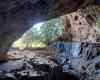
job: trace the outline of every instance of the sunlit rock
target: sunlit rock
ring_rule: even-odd
[[[62,37],[64,41],[77,41],[84,42],[99,43],[100,41],[100,31],[97,24],[96,17],[94,16],[92,11],[86,10],[79,10],[79,11],[69,14],[68,14],[64,16],[63,17],[64,33]]]

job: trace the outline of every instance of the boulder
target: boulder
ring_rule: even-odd
[[[64,72],[68,72],[69,74],[71,73],[75,75],[80,79],[78,80],[100,80],[100,45],[99,43],[95,43],[81,42],[67,42],[57,41],[59,42],[54,42],[50,43],[52,44],[52,47],[56,48],[54,47],[61,49],[59,48],[63,48],[61,52],[58,53],[58,55],[56,55],[56,58],[59,64],[63,69]],[[59,44],[63,44],[64,45],[59,45]]]

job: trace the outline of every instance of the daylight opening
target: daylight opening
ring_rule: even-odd
[[[51,42],[55,40],[62,35],[62,27],[63,29],[62,24],[62,18],[60,17],[57,18],[46,22],[39,23],[35,25],[31,28],[29,29],[31,30],[29,30],[25,33],[23,35],[20,39],[15,42],[14,43],[12,46],[14,48],[24,49],[25,48],[33,48],[40,47],[44,47],[48,44],[50,43],[48,42]]]
[[[91,6],[86,9],[83,10],[79,10],[70,14],[65,15],[48,21],[46,22],[39,23],[30,28],[27,32],[24,33],[20,39],[14,42],[7,55],[8,59],[8,62],[4,62],[6,63],[0,65],[0,76],[1,76],[0,80],[27,80],[25,79],[32,80],[100,80],[100,12],[100,8],[99,8],[96,6]],[[41,1],[43,4],[42,0]]]

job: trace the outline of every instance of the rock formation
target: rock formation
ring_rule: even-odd
[[[71,72],[75,73],[78,78],[79,76],[79,80],[100,80],[100,29],[99,31],[98,26],[97,24],[95,15],[91,14],[93,13],[87,10],[89,9],[85,10],[79,10],[76,12],[63,16],[64,32],[63,36],[62,37],[64,41],[68,41],[66,42],[57,42],[55,43],[60,45],[57,45],[57,48],[59,48],[63,47],[64,49],[58,54],[57,59],[60,65],[62,65],[64,69],[64,71],[65,71],[69,72],[67,71],[71,70]],[[78,42],[73,42],[73,41],[77,41]],[[98,16],[100,16],[99,14]]]
[[[78,79],[73,78],[75,79],[73,80],[100,80],[100,44],[96,43],[80,42],[75,42],[67,41],[69,42],[59,41],[55,41],[57,42],[53,42],[49,45],[51,45],[51,47],[56,48],[58,49],[63,48],[58,54],[57,56],[56,54],[56,58],[57,60],[59,65],[62,66],[64,72],[68,72],[69,74],[71,73],[75,75],[76,75],[76,77],[80,78]],[[71,80],[69,77],[68,80]]]
[[[93,14],[94,13],[88,10],[79,10],[79,11],[69,14],[68,14],[64,16],[63,15],[63,20],[64,30],[63,39],[67,41],[67,40],[71,41],[75,41],[88,42],[97,43],[95,42],[100,42],[100,30],[98,29],[98,25],[97,24],[95,15]]]
[[[56,17],[59,16],[76,11],[77,10],[80,8],[83,8],[89,5],[94,3],[95,4],[100,4],[99,0],[90,0],[92,1],[88,0],[62,0],[64,1],[60,0],[28,0],[30,1],[26,0],[0,0],[0,56],[3,58],[0,58],[0,61],[4,61],[6,57],[7,52],[10,47],[14,41],[21,37],[22,34],[30,28],[30,27],[39,22],[42,21],[48,20]]]

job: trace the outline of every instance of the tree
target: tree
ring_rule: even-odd
[[[32,47],[32,43],[36,43],[39,42],[39,38],[40,36],[38,30],[35,28],[33,27],[25,33],[22,38],[22,43],[26,45],[26,47]]]
[[[60,17],[57,18],[46,22],[41,26],[40,30],[36,29],[38,28],[33,27],[24,34],[21,39],[22,44],[27,45],[25,46],[29,48],[30,46],[31,48],[33,43],[38,44],[36,43],[40,44],[38,43],[47,44],[52,41],[58,38],[62,33],[62,18]]]
[[[59,17],[58,18],[45,22],[41,28],[41,40],[44,44],[48,44],[47,43],[56,39],[62,34],[62,19],[63,18]]]

